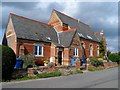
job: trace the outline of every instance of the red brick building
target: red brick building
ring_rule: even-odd
[[[82,59],[80,58],[84,57],[88,58],[92,56],[95,57],[99,56],[99,43],[103,38],[100,37],[104,37],[103,33],[97,32],[95,33],[92,31],[90,26],[82,22],[64,14],[58,11],[54,10],[53,10],[50,18],[48,22],[48,24],[44,23],[34,20],[21,16],[16,15],[14,14],[10,14],[8,23],[5,34],[5,37],[7,41],[7,45],[13,49],[17,56],[18,57],[21,55],[33,55],[35,60],[39,60],[40,61],[44,59],[48,60],[48,61],[63,65],[68,65],[72,64],[71,61],[72,58],[77,58]]]

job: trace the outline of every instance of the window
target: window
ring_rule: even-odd
[[[43,56],[43,46],[41,45],[35,45],[34,48],[34,55],[37,56]]]
[[[87,56],[85,54],[85,44],[83,43],[81,43],[82,51],[82,57],[83,57]]]
[[[7,38],[7,43],[9,47],[11,46],[12,42],[12,37],[11,36]]]
[[[90,39],[92,39],[92,37],[88,35],[86,36]]]
[[[68,28],[68,24],[64,23],[63,24],[63,30],[67,30]]]
[[[93,47],[94,46],[90,45],[90,56],[93,56]]]
[[[78,56],[78,48],[75,48],[74,51],[74,56]]]
[[[78,33],[79,37],[83,37],[85,36],[81,33]]]
[[[97,46],[97,56],[99,56],[99,46]]]

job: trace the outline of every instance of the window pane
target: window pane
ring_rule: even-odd
[[[42,46],[39,46],[39,55],[42,55]]]
[[[76,57],[76,48],[74,48],[74,52],[73,52]]]
[[[78,56],[78,48],[76,48],[76,56]]]
[[[37,55],[37,46],[35,46],[34,49],[34,54]]]

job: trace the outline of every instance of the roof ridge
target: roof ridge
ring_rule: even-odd
[[[69,32],[76,31],[76,28],[73,28],[69,29],[65,31],[62,32]]]
[[[32,21],[39,23],[46,26],[52,27],[52,26],[46,23],[45,23],[35,20],[22,16],[11,13],[10,14],[11,16],[15,16],[26,19]]]
[[[89,25],[83,22],[72,17],[61,12],[55,9],[53,9],[53,11],[57,11],[57,12],[66,16],[74,20],[76,20],[76,21],[86,25],[89,26]]]

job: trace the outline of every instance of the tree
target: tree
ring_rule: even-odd
[[[110,60],[113,62],[117,62],[119,65],[120,59],[120,55],[117,54],[117,53],[113,53],[109,55],[108,58]]]
[[[2,56],[2,80],[6,80],[4,81],[9,80],[11,80],[12,72],[13,72],[16,61],[16,56],[13,50],[9,47],[2,45],[0,45],[0,52]]]
[[[101,53],[103,57],[105,55],[104,42],[102,39],[100,42],[100,47],[99,51],[100,49],[100,55]]]

